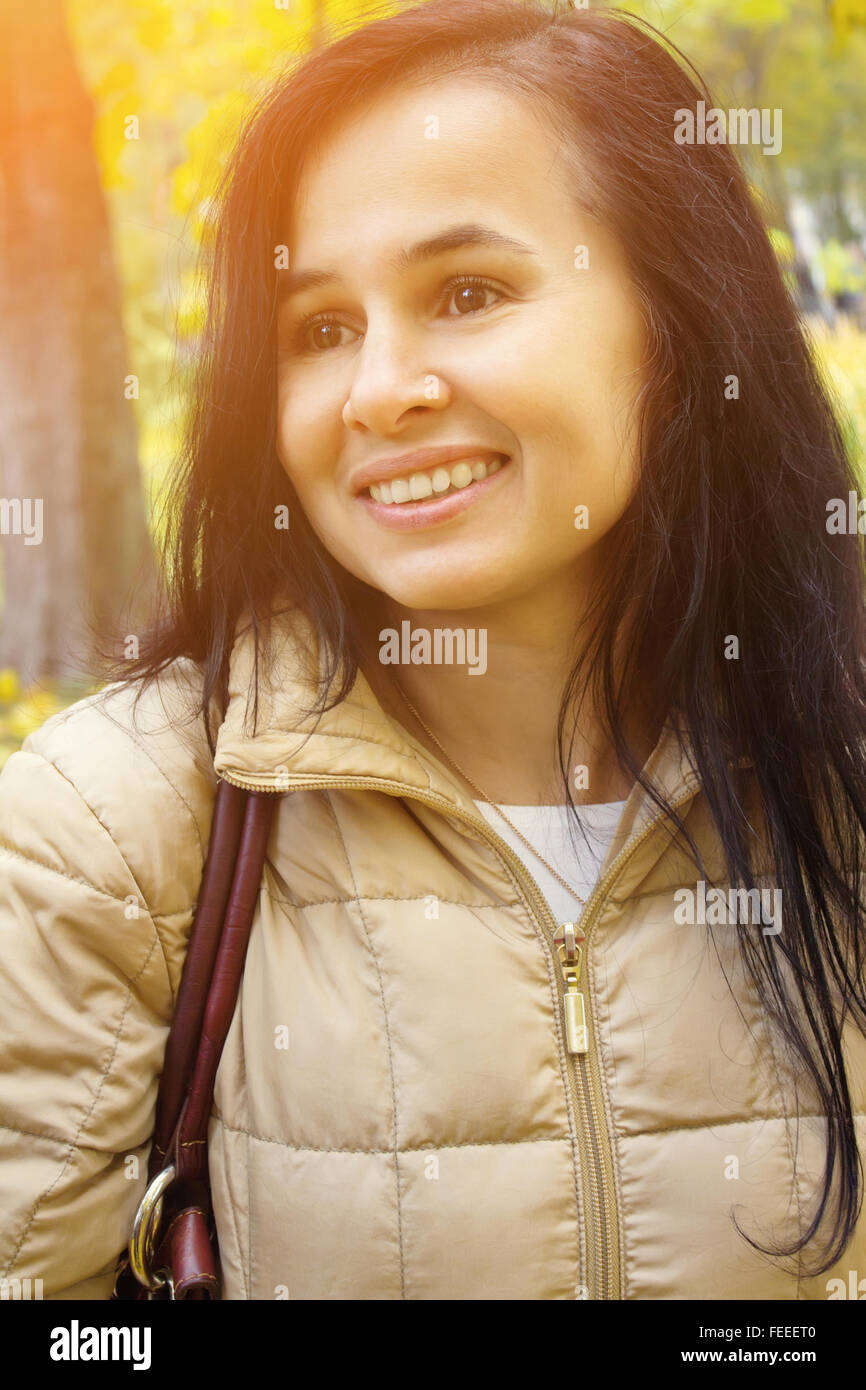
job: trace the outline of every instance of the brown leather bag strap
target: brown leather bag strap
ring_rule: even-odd
[[[145,1260],[144,1285],[135,1281],[130,1256],[121,1256],[112,1299],[152,1297],[156,1288],[170,1289],[172,1298],[210,1299],[220,1296],[207,1168],[207,1133],[217,1068],[237,1000],[278,794],[248,793],[222,780],[217,792],[209,847],[157,1098],[157,1121],[149,1166],[148,1187],[136,1217],[140,1246],[142,1226],[151,1232],[144,1244],[155,1243],[156,1261]],[[159,1176],[172,1165],[174,1169],[164,1200],[148,1197]]]
[[[211,826],[210,840],[175,1010],[167,1042],[157,1098],[154,1134],[147,1177],[152,1180],[165,1164],[168,1147],[182,1108],[198,1048],[205,1008],[234,874],[246,807],[249,793],[221,779],[218,787]]]
[[[205,1178],[207,1171],[207,1133],[217,1069],[238,996],[275,806],[280,797],[272,793],[251,793],[247,801],[233,881],[204,1011],[200,1040],[187,1091],[187,1096],[168,1148],[179,1181]]]

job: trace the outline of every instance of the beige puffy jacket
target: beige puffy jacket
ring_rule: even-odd
[[[143,1189],[161,1061],[204,861],[218,773],[249,788],[288,789],[277,810],[238,1004],[219,1070],[210,1133],[210,1168],[226,1299],[827,1298],[828,1280],[866,1274],[866,1210],[842,1260],[817,1279],[781,1267],[747,1245],[731,1219],[764,1243],[807,1217],[824,1158],[823,1123],[809,1088],[765,1023],[739,964],[736,927],[679,924],[674,892],[696,885],[696,867],[640,787],[633,788],[582,921],[588,936],[583,976],[590,1050],[569,1053],[563,1025],[563,973],[550,941],[555,922],[530,875],[447,770],[383,712],[363,677],[308,738],[297,708],[313,699],[300,628],[282,619],[276,665],[265,685],[256,737],[244,725],[253,644],[241,629],[233,651],[229,707],[212,760],[200,721],[183,715],[197,675],[192,663],[176,662],[133,712],[131,691],[113,686],[52,718],[10,758],[0,778],[0,1020],[0,1278],[42,1279],[44,1297],[106,1298]],[[646,768],[671,795],[703,851],[709,875],[723,883],[721,851],[685,751],[666,728]],[[866,1149],[866,1042],[848,1026],[846,1042],[861,1149]]]

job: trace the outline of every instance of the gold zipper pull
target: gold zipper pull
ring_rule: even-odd
[[[579,988],[580,973],[582,960],[582,943],[585,939],[584,934],[575,923],[562,923],[554,935],[553,942],[558,951],[562,972],[566,987],[562,1002],[566,1040],[569,1052],[573,1054],[585,1054],[588,1050],[588,1027],[586,1018],[584,997]]]

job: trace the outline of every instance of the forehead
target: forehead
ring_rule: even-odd
[[[561,221],[569,197],[565,170],[552,134],[525,97],[513,95],[491,80],[463,75],[390,90],[366,107],[358,108],[324,143],[300,178],[292,221],[292,258],[297,264],[320,263],[326,255],[375,243],[406,240],[421,227],[453,221],[508,220],[510,229],[550,226],[551,216]]]

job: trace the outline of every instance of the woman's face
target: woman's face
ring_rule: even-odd
[[[597,548],[632,494],[637,464],[630,408],[643,381],[644,325],[622,248],[615,236],[574,204],[553,139],[525,101],[465,75],[390,93],[331,137],[301,179],[284,281],[316,270],[329,279],[284,296],[279,321],[278,451],[311,525],[326,548],[346,570],[409,609],[466,609],[524,597],[590,571]],[[448,447],[455,458],[401,460],[400,456]],[[448,233],[459,242],[466,244],[427,245]]]

